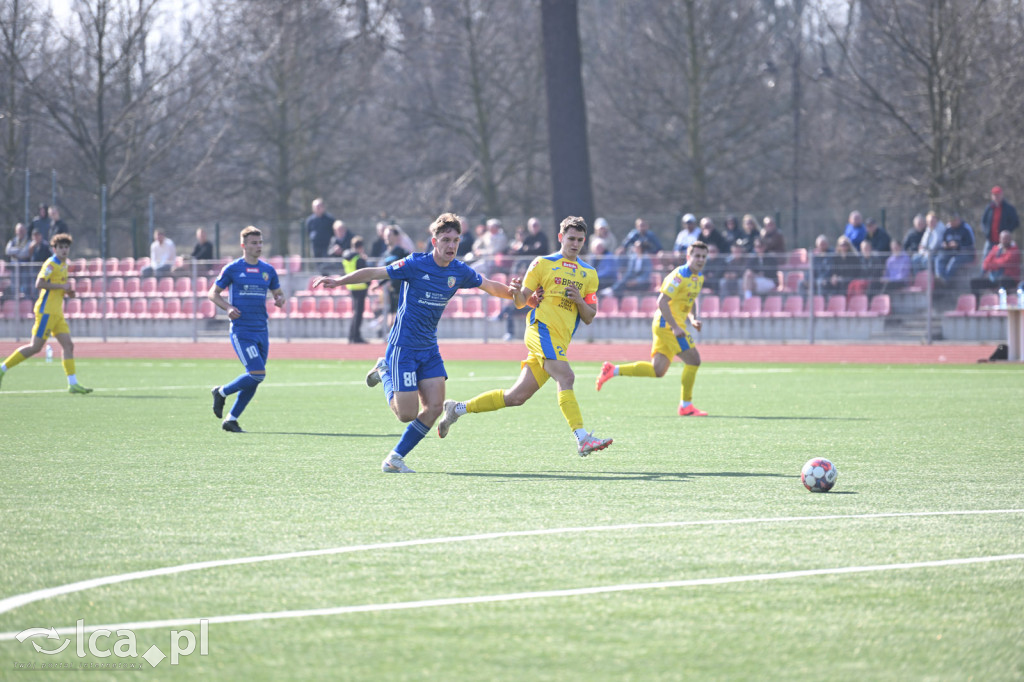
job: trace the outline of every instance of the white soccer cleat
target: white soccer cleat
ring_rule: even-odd
[[[580,441],[578,451],[579,457],[586,457],[593,452],[603,450],[613,443],[612,438],[604,439],[595,436],[590,432]]]
[[[381,369],[386,369],[385,358],[380,357],[372,369],[366,374],[365,381],[367,386],[372,388],[382,382],[380,374]]]
[[[439,438],[445,438],[447,435],[451,426],[458,420],[459,416],[456,412],[456,401],[452,400],[446,400],[443,405],[443,415],[438,425],[437,432]]]
[[[387,473],[415,473],[415,471],[408,467],[405,463],[403,457],[391,452],[382,462],[382,472]]]

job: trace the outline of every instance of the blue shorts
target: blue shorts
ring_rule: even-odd
[[[386,397],[390,401],[395,392],[406,392],[418,390],[418,382],[428,378],[442,377],[447,378],[442,357],[437,346],[426,349],[412,349],[389,345],[385,352],[385,359],[388,369],[381,377]]]
[[[269,332],[240,332],[231,334],[232,345],[237,355],[248,373],[265,373],[269,347]]]

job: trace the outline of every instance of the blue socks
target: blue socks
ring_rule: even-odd
[[[227,417],[237,419],[242,413],[255,394],[258,385],[262,382],[264,375],[252,375],[247,373],[241,375],[227,385],[223,386],[222,391],[226,396],[237,392],[238,395]]]
[[[417,419],[412,420],[414,421],[409,422],[401,438],[398,443],[394,448],[394,452],[403,457],[409,453],[429,432],[429,428]]]

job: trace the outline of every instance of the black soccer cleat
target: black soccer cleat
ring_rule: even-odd
[[[244,433],[243,429],[240,426],[236,420],[232,419],[233,420],[226,420],[222,422],[222,429],[229,432],[240,433]]]
[[[223,410],[226,400],[226,398],[220,394],[220,386],[216,386],[211,391],[213,398],[213,412],[217,418],[222,419],[223,417]]]

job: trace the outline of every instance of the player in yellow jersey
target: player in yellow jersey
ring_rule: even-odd
[[[536,291],[544,293],[538,305],[528,313],[525,341],[529,356],[521,363],[521,373],[513,387],[507,390],[497,389],[481,394],[466,402],[445,401],[442,418],[438,425],[438,436],[444,439],[459,416],[469,413],[488,412],[521,405],[536,393],[549,377],[554,377],[557,387],[559,408],[576,437],[579,455],[584,458],[592,452],[605,449],[613,440],[598,438],[584,429],[582,415],[573,390],[574,375],[568,361],[569,344],[580,322],[590,324],[596,316],[598,279],[595,268],[577,258],[587,238],[587,224],[582,218],[571,216],[562,221],[558,237],[561,247],[557,253],[533,259],[520,289],[512,291],[516,308],[522,308]]]
[[[67,260],[72,243],[71,235],[59,233],[52,236],[50,244],[54,254],[44,262],[36,279],[35,286],[40,292],[34,308],[35,317],[31,343],[17,349],[0,364],[0,384],[7,371],[41,350],[49,336],[54,336],[61,345],[63,352],[62,364],[68,379],[68,392],[74,394],[90,394],[93,389],[86,388],[77,382],[71,334],[63,313],[63,299],[75,297],[74,289],[68,278]]]
[[[709,249],[704,242],[698,241],[688,246],[686,263],[670,272],[661,285],[658,300],[658,310],[653,317],[652,328],[653,340],[651,352],[652,361],[641,361],[620,365],[604,362],[595,386],[599,392],[606,381],[617,376],[663,377],[667,371],[674,357],[678,355],[684,363],[682,378],[681,400],[678,410],[679,416],[708,416],[705,412],[693,405],[692,398],[697,371],[701,362],[699,353],[690,334],[683,325],[687,318],[696,331],[700,331],[702,324],[693,314],[692,308],[703,286],[704,277],[701,273],[706,262]]]

